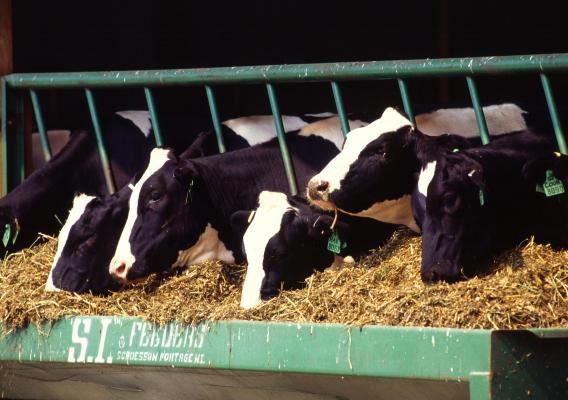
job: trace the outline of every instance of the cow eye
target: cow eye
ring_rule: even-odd
[[[461,204],[461,198],[455,194],[448,194],[443,197],[443,207],[446,213],[455,213],[459,208]]]
[[[162,193],[158,191],[153,191],[152,193],[151,191],[149,203],[150,204],[154,203],[160,200],[162,196]]]

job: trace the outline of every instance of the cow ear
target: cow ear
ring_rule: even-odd
[[[236,230],[244,232],[254,217],[255,210],[239,210],[232,214],[230,219],[231,227]]]
[[[197,175],[196,170],[190,162],[180,162],[179,166],[174,169],[173,175],[175,179],[181,182],[188,182]]]
[[[477,167],[472,169],[468,172],[468,176],[473,183],[481,190],[485,190],[486,186],[484,181],[482,168],[479,166]]]
[[[546,170],[553,170],[554,160],[552,156],[546,156],[532,159],[526,162],[523,167],[522,172],[523,179],[531,184],[541,184],[545,181]]]
[[[206,143],[211,136],[211,134],[207,132],[202,132],[197,135],[197,138],[193,141],[191,145],[179,155],[179,159],[186,160],[193,158],[204,157],[206,154],[207,143]]]
[[[309,235],[315,238],[324,236],[328,237],[332,230],[331,228],[333,224],[334,217],[332,215],[324,214],[318,214],[311,217],[309,225]],[[337,220],[336,223],[337,226]]]

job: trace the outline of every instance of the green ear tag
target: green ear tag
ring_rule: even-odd
[[[339,254],[340,252],[342,243],[336,231],[332,231],[332,233],[329,238],[328,241],[327,246],[327,250],[328,250],[334,253]]]
[[[6,247],[8,246],[11,234],[11,224],[5,224],[5,228],[2,241],[2,242],[5,248]]]
[[[484,206],[485,202],[485,199],[483,190],[479,190],[479,201],[481,206]]]
[[[548,197],[559,195],[564,193],[565,191],[562,181],[556,178],[551,170],[546,170],[546,179],[543,185],[544,193]]]

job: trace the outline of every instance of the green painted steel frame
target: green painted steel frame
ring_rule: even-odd
[[[112,366],[123,365],[157,367],[207,368],[278,373],[328,374],[346,376],[362,376],[395,379],[401,378],[450,382],[469,382],[471,399],[498,399],[518,396],[528,390],[534,393],[568,393],[568,383],[562,366],[568,349],[568,330],[505,331],[377,326],[360,327],[332,324],[287,323],[236,321],[208,322],[195,326],[186,326],[174,322],[159,327],[138,318],[125,317],[85,316],[61,319],[52,325],[44,324],[40,328],[32,327],[12,333],[0,340],[0,365],[4,370],[9,369],[9,362],[43,363],[58,362],[69,363],[106,364],[112,374]],[[541,363],[548,363],[548,369],[561,371],[550,374],[545,371],[535,376],[533,371]],[[527,366],[529,370],[519,374],[519,363],[525,363],[532,356],[535,362]],[[538,347],[547,348],[547,352],[539,354]],[[507,383],[514,377],[516,384]]]
[[[6,97],[7,89],[30,89],[39,126],[43,119],[37,117],[40,108],[34,90],[45,88],[82,88],[89,94],[93,88],[142,87],[145,93],[157,145],[162,143],[157,113],[150,86],[201,85],[205,86],[208,101],[220,152],[224,151],[219,118],[212,85],[227,84],[247,84],[266,83],[270,103],[291,193],[297,193],[297,186],[283,131],[283,127],[274,87],[274,83],[293,82],[330,81],[342,131],[345,135],[349,129],[338,81],[353,80],[397,79],[403,106],[411,121],[415,123],[405,78],[426,77],[465,76],[483,143],[488,143],[489,139],[487,128],[473,76],[519,73],[536,73],[540,75],[560,151],[567,154],[566,143],[557,113],[551,86],[546,73],[568,71],[568,53],[552,54],[488,57],[360,62],[209,68],[166,70],[122,71],[27,74],[11,74],[2,79],[3,96]],[[114,191],[111,172],[107,162],[100,132],[96,131],[96,109],[92,100],[89,104],[107,184],[110,192]],[[16,160],[13,164],[17,172],[23,172],[23,142],[22,127],[16,124]],[[11,144],[6,140],[8,129],[3,129],[2,152],[6,161],[9,152],[6,147]],[[2,195],[6,194],[9,188],[6,177],[8,168],[4,160]],[[23,174],[16,173],[10,180],[16,185],[23,180]],[[23,102],[19,101],[18,91],[14,90],[17,106],[23,109]],[[9,114],[4,106],[3,112],[4,120],[8,120]],[[42,142],[45,153],[47,148],[43,134]]]

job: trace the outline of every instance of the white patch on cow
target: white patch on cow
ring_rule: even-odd
[[[223,242],[219,238],[218,231],[215,229],[208,223],[204,231],[199,237],[196,243],[188,249],[180,251],[176,262],[172,265],[173,267],[184,266],[188,266],[208,260],[218,260],[229,263],[235,263],[233,252],[228,250]]]
[[[450,109],[442,109],[416,116],[416,123],[419,131],[427,135],[436,136],[447,133],[457,134],[466,137],[475,137],[480,135],[473,108],[452,108]],[[493,135],[501,135],[515,131],[528,129],[523,115],[527,113],[516,105],[511,103],[505,103],[500,105],[494,105],[483,107],[484,114],[489,133]]]
[[[318,118],[326,118],[335,116],[335,114],[331,112],[322,112],[320,113],[309,113],[303,114],[306,116]]]
[[[358,158],[360,153],[369,143],[378,138],[384,133],[395,131],[402,127],[411,125],[410,121],[393,108],[388,107],[383,113],[381,117],[370,124],[360,128],[355,129],[349,133],[342,150],[336,157],[332,159],[322,171],[311,179],[310,182],[326,181],[329,182],[329,192],[339,189],[341,180],[345,177],[350,167]]]
[[[340,151],[342,148],[346,137],[343,135],[338,116],[333,117],[329,118],[312,123],[302,128],[299,133],[300,136],[306,136],[315,135],[331,141]],[[350,131],[367,125],[366,122],[359,120],[349,120]]]
[[[342,210],[344,213],[355,216],[372,218],[381,222],[400,225],[404,225],[416,232],[421,232],[413,216],[411,208],[411,195],[405,195],[400,198],[375,203],[367,209],[357,213],[353,213]]]
[[[259,207],[257,208],[255,216],[244,234],[243,241],[248,263],[246,275],[242,291],[240,306],[243,308],[251,308],[260,303],[261,299],[260,292],[263,279],[265,275],[263,267],[264,254],[267,243],[280,229],[282,218],[287,211],[292,209],[298,211],[290,205],[285,194],[278,192],[262,191],[259,196]]]
[[[72,227],[80,218],[83,214],[87,206],[95,197],[83,194],[79,194],[74,198],[72,207],[70,211],[67,219],[58,236],[58,242],[57,249],[47,281],[45,285],[45,291],[59,291],[61,290],[54,285],[52,274],[53,274],[53,270],[57,264],[68,239],[69,234]]]
[[[418,191],[427,198],[427,192],[429,185],[433,178],[435,173],[436,165],[436,160],[431,162],[427,163],[427,165],[421,170],[418,181]]]
[[[145,110],[135,110],[131,111],[120,111],[115,113],[118,115],[133,122],[144,135],[144,136],[148,137],[150,133],[151,128],[152,128],[150,116],[149,112]]]
[[[129,211],[127,219],[119,240],[117,246],[115,253],[109,266],[109,274],[115,271],[123,262],[126,266],[126,272],[130,268],[135,261],[135,257],[132,253],[129,239],[135,222],[138,216],[138,202],[141,189],[145,182],[169,160],[169,154],[170,150],[166,149],[156,148],[151,151],[149,164],[139,181],[135,184],[129,201]]]
[[[338,271],[342,268],[345,261],[347,257],[353,258],[350,255],[345,258],[336,254],[334,254],[334,259],[331,265],[326,268],[327,271]]]
[[[252,116],[244,117],[223,121],[224,125],[231,129],[237,134],[245,139],[248,143],[251,146],[268,141],[276,136],[276,130],[273,117],[269,115],[261,115],[259,116]],[[287,116],[282,116],[282,120],[285,132],[296,131],[307,125],[307,123],[297,116]]]

